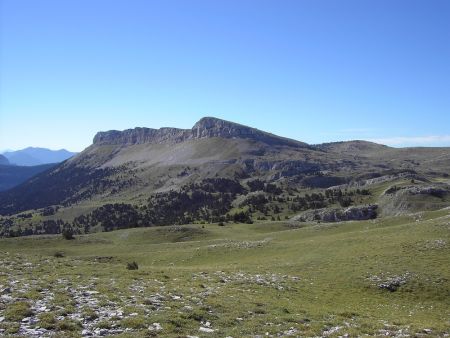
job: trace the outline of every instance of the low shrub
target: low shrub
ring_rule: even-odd
[[[128,262],[126,268],[129,270],[138,270],[138,264],[134,261],[132,262]]]
[[[69,228],[67,228],[63,230],[62,233],[63,238],[67,240],[73,240],[74,238],[74,234],[73,229]]]

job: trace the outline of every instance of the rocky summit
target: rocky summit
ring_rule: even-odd
[[[93,143],[99,145],[103,145],[107,144],[114,145],[129,145],[151,143],[155,144],[172,143],[179,143],[194,139],[210,138],[214,137],[223,138],[241,138],[250,139],[263,142],[274,145],[277,144],[281,145],[302,146],[306,146],[306,144],[292,140],[283,138],[260,130],[235,123],[211,117],[205,117],[200,120],[190,129],[166,128],[155,129],[149,128],[137,128],[120,131],[115,130],[97,133],[94,138]]]

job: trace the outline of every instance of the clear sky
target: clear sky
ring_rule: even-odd
[[[0,149],[17,149],[33,146],[79,151],[90,144],[95,133],[102,130],[168,126],[190,128],[202,116],[215,116],[310,143],[357,139],[373,140],[396,146],[423,145],[450,145],[450,1],[446,0],[204,0],[141,0],[1,0],[0,78]]]

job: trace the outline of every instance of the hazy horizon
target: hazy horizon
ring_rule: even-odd
[[[366,140],[398,147],[409,146],[450,146],[450,19],[450,2],[442,0],[424,1],[320,1],[244,1],[163,1],[67,1],[43,0],[38,2],[2,0],[0,15],[0,149],[22,149],[29,146],[80,151],[90,145],[96,132],[114,129],[121,130],[137,127],[169,127],[189,128],[203,116],[213,116],[312,144],[350,140]]]

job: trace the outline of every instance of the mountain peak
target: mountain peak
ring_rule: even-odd
[[[193,127],[192,130],[194,137],[198,138],[213,137],[221,137],[225,138],[236,137],[246,137],[260,133],[265,133],[256,129],[246,126],[213,117],[204,117],[197,122]]]
[[[232,122],[213,117],[203,117],[191,129],[165,128],[156,129],[148,128],[137,128],[120,131],[115,130],[97,133],[94,138],[93,143],[98,145],[105,144],[115,144],[113,145],[125,144],[132,145],[132,144],[155,143],[178,143],[193,139],[210,138],[214,137],[225,138],[237,138],[250,139],[263,142],[272,145],[307,146],[305,143],[281,137],[253,128]]]
[[[233,122],[228,121],[214,117],[203,117],[194,125],[192,129],[202,128],[203,129],[210,129],[219,126],[223,127],[228,126],[238,126],[245,127],[243,126]]]

